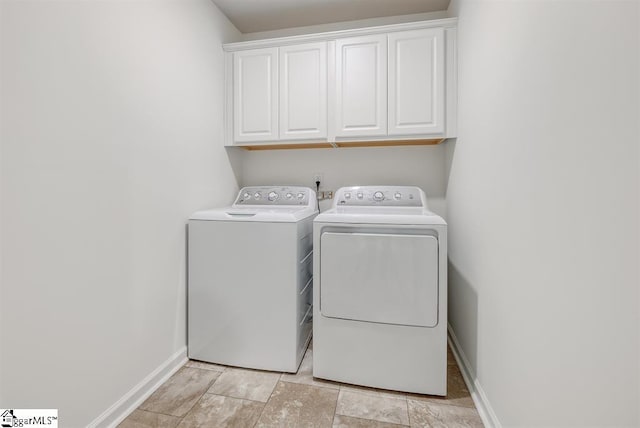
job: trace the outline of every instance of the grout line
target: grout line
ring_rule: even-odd
[[[266,402],[262,403],[264,404],[259,416],[256,420],[256,421],[253,425],[254,428],[258,423],[262,417],[262,416],[267,405],[271,399],[273,395],[273,391],[276,389],[279,382],[279,379],[278,381],[274,387],[269,397]]]
[[[267,403],[261,403],[262,405],[261,411],[258,417],[255,422],[252,426],[253,427],[255,427],[258,423],[260,420],[265,408]]]
[[[304,383],[291,380],[286,380],[282,379],[278,381],[281,382],[292,384],[301,385],[311,387],[316,387],[333,390],[339,390],[340,388],[339,386],[333,387],[335,386],[320,385]]]
[[[220,396],[220,397],[236,399],[236,400],[249,401],[255,403],[266,404],[266,402],[255,400],[254,400],[247,398],[241,398],[228,395],[224,395],[220,394],[205,392],[204,396],[205,395],[209,395]]]
[[[185,368],[186,368],[198,370],[205,372],[212,372],[223,373],[223,371],[208,369],[198,367],[188,366],[185,365],[180,369]]]
[[[477,409],[475,405],[471,406],[467,406],[459,404],[444,402],[438,402],[437,399],[421,399],[423,400],[418,399],[418,400],[410,398],[406,399],[409,400],[416,402],[422,403],[426,403],[438,405],[442,405],[455,407],[459,408],[475,410],[477,413]]]
[[[337,414],[337,405],[339,400],[340,390],[338,390],[338,392],[336,395],[333,412],[332,427],[334,423],[335,422],[335,418]]]
[[[187,415],[193,410],[197,403],[199,403],[207,392],[215,382],[219,379],[220,375],[220,373],[214,380],[209,382],[203,393],[199,396],[197,400],[195,400],[193,404],[189,409],[182,417],[183,419]],[[207,372],[211,371],[210,370],[204,369],[195,369],[200,370]]]
[[[374,419],[369,419],[360,417],[352,416],[347,415],[335,414],[335,416],[345,416],[346,417],[359,420],[365,422],[369,423],[374,422],[378,422],[395,426],[402,427],[408,427],[411,425],[400,424],[392,422],[383,421]]]
[[[197,368],[206,370],[215,371],[224,371],[228,368],[233,367],[222,364],[212,363],[205,361],[188,359],[184,366],[193,368]],[[202,365],[207,365],[218,366],[214,369],[209,369],[195,366],[189,364]]]
[[[404,401],[407,417],[407,421],[409,426],[411,425],[409,409],[408,408],[408,400],[405,395],[404,400]]]
[[[139,411],[151,413],[156,414],[173,417],[178,418],[182,418],[181,416],[164,413],[156,411],[142,409],[138,407],[133,411]],[[126,417],[128,418],[131,414]]]
[[[350,392],[358,394],[379,397],[383,398],[400,399],[408,399],[407,394],[400,391],[388,390],[384,389],[380,389],[352,384],[340,384],[340,390],[345,390],[346,392]]]

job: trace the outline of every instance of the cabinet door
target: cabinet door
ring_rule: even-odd
[[[444,99],[445,81],[444,30],[440,28],[392,33],[388,34],[389,52],[389,82],[388,95],[389,99],[388,112],[389,135],[438,134],[444,133],[444,118],[445,110]]]
[[[285,140],[327,138],[327,46],[326,42],[321,42],[281,47],[279,52],[280,92],[280,107],[279,111],[280,139]]]
[[[234,142],[269,141],[278,140],[278,123],[277,119],[278,99],[278,48],[267,48],[235,52],[233,64]]]
[[[336,95],[335,99],[336,127],[335,132],[338,137],[378,136],[387,134],[387,35],[381,35],[367,36],[336,40],[336,79],[335,83]]]

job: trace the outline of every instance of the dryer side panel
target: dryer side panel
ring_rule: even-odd
[[[354,233],[326,232],[321,235],[321,262],[320,313],[326,317],[390,324],[425,327],[435,327],[438,323],[438,239],[430,235],[409,235],[385,233]]]

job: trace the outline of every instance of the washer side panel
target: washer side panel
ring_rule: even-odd
[[[297,223],[230,222],[218,221],[192,221],[189,225],[188,353],[190,358],[215,363],[268,370],[297,371],[297,282],[298,268]]]

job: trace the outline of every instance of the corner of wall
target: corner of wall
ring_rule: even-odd
[[[453,329],[449,323],[448,328],[448,341],[457,363],[461,370],[462,376],[485,427],[490,428],[501,428],[502,426],[497,416],[490,403],[488,398],[477,377],[476,374],[462,349]]]
[[[446,12],[448,17],[457,17],[459,13],[459,0],[451,0],[448,7]]]

